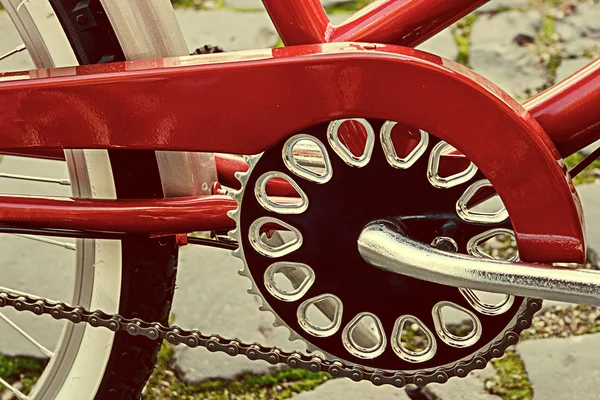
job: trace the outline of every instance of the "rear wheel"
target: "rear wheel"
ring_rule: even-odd
[[[167,322],[173,295],[177,264],[178,248],[173,238],[149,239],[145,237],[136,237],[119,242],[103,240],[78,240],[77,245],[77,264],[72,303],[111,313],[118,313],[128,318]],[[160,342],[82,325],[66,324],[50,360],[38,382],[29,395],[35,399],[105,399],[138,398],[154,367]],[[31,3],[18,0],[1,0],[37,67],[43,68],[125,60],[123,50],[114,33],[119,28],[112,26],[99,0],[86,1],[70,0],[37,0]],[[155,152],[125,151],[65,151],[73,196],[107,198],[153,198],[164,196]],[[154,16],[153,25],[160,24],[162,16]],[[145,23],[138,18],[137,23]]]

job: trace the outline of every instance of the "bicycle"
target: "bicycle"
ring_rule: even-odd
[[[71,200],[16,196],[0,196],[0,232],[77,238],[78,272],[72,306],[0,286],[0,306],[75,322],[66,324],[57,350],[33,392],[32,398],[136,398],[152,371],[161,340],[310,370],[400,387],[445,382],[453,376],[464,377],[516,343],[544,298],[594,305],[600,304],[600,282],[597,274],[550,265],[559,262],[584,262],[585,242],[581,207],[570,178],[599,156],[596,150],[569,174],[562,159],[599,139],[600,59],[522,106],[488,81],[454,62],[411,49],[487,1],[377,1],[337,28],[331,26],[319,0],[300,2],[262,0],[284,42],[285,48],[189,57],[169,1],[2,0],[39,70],[0,74],[0,122],[7,127],[1,153],[67,160],[74,194]],[[267,309],[315,354],[292,353],[167,325],[176,274],[178,247],[187,242],[232,249],[246,264],[243,272]],[[519,253],[506,260],[492,260],[480,245],[499,234],[516,238]],[[357,181],[388,188],[395,180],[410,188],[414,196],[378,196],[373,208],[373,190],[354,190]],[[466,335],[451,331],[443,319],[444,308],[465,314],[473,322]],[[403,338],[407,324],[416,325],[424,337],[422,348],[410,347]],[[214,240],[187,236],[196,231],[213,231]],[[339,280],[350,269],[358,278],[353,285]],[[28,398],[7,382],[0,381],[18,396]],[[358,299],[355,293],[363,288],[371,296]],[[488,301],[484,292],[501,293]],[[399,308],[380,307],[393,301]],[[318,248],[328,239],[328,251]]]

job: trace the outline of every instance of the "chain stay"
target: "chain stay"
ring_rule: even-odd
[[[258,344],[248,344],[235,340],[226,339],[217,335],[207,336],[196,330],[187,330],[174,326],[167,327],[159,323],[150,323],[137,319],[128,319],[118,315],[112,315],[99,311],[92,312],[80,307],[75,307],[62,303],[39,298],[32,298],[0,290],[0,307],[11,307],[19,311],[28,311],[38,315],[48,314],[58,320],[68,320],[74,323],[86,323],[94,327],[104,327],[115,332],[123,331],[133,336],[143,336],[152,340],[163,339],[174,345],[182,344],[192,348],[197,347],[204,347],[212,352],[222,352],[231,356],[244,355],[251,360],[263,360],[273,364],[283,363],[292,368],[301,368],[315,373],[324,371],[335,377],[346,377],[355,381],[368,380],[377,385],[389,384],[400,388],[408,384],[414,384],[421,387],[431,383],[445,383],[451,376],[464,377],[476,369],[483,369],[491,359],[502,356],[508,347],[517,343],[522,330],[530,327],[533,314],[541,309],[541,300],[527,299],[527,304],[518,317],[514,326],[506,331],[503,336],[493,342],[486,351],[476,355],[467,361],[462,361],[450,366],[439,367],[433,371],[395,372],[375,370],[358,366],[345,365],[342,361],[324,360],[319,357],[307,355],[297,352],[287,352],[275,347],[265,347]]]

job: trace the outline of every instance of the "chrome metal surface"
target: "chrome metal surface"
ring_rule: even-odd
[[[284,256],[293,252],[301,247],[303,242],[303,237],[299,230],[292,226],[276,218],[270,217],[261,217],[252,223],[249,232],[249,240],[254,249],[265,257],[275,258]],[[266,234],[261,231],[264,226],[269,224],[281,227],[293,233],[294,234],[294,238],[277,246],[273,246],[267,243],[263,240],[262,236]]]
[[[9,318],[2,313],[0,313],[0,319],[4,320],[7,324],[37,348],[44,355],[49,358],[53,357],[54,353],[41,344],[18,325]]]
[[[397,356],[406,361],[413,363],[421,363],[429,360],[434,357],[437,350],[437,343],[433,334],[422,321],[415,317],[410,315],[404,315],[399,318],[395,322],[392,334],[392,347]],[[416,324],[421,331],[423,332],[427,339],[427,346],[423,349],[419,351],[411,350],[405,347],[402,343],[402,333],[408,323]],[[407,329],[412,329],[412,327],[408,327]]]
[[[400,157],[396,152],[391,135],[393,129],[397,122],[393,121],[386,121],[382,126],[380,132],[380,138],[386,159],[391,166],[401,169],[405,169],[409,168],[423,155],[427,148],[429,143],[429,135],[426,131],[420,130],[421,138],[419,143],[409,154],[404,157]]]
[[[327,131],[327,136],[329,143],[334,151],[338,154],[343,161],[347,164],[354,167],[363,167],[369,163],[373,150],[375,139],[374,129],[366,119],[358,118],[354,118],[352,119],[344,119],[333,121],[329,124]],[[364,128],[366,132],[366,140],[364,149],[362,154],[358,156],[353,154],[341,141],[339,135],[339,129],[346,121],[355,121],[361,124]]]
[[[292,302],[298,300],[303,297],[313,284],[315,279],[315,274],[311,267],[305,264],[285,261],[281,262],[276,262],[267,268],[264,279],[267,290],[276,298],[280,300]],[[284,288],[280,283],[276,277],[278,273],[283,275],[288,284],[292,288]]]
[[[29,176],[14,174],[4,173],[0,173],[0,178],[12,179],[19,180],[39,182],[46,183],[53,183],[65,186],[70,186],[71,184],[70,179],[56,179],[48,178],[37,176]]]
[[[323,143],[313,136],[305,134],[298,134],[288,139],[282,151],[282,155],[284,163],[291,172],[298,176],[313,182],[321,184],[328,182],[331,178],[333,174],[332,168],[328,153]],[[315,154],[315,146],[320,152],[323,157],[299,157],[294,151],[297,145],[302,149],[310,148],[310,153]],[[319,173],[308,168],[313,165],[318,167]],[[320,161],[311,161],[311,159],[317,159]]]
[[[31,398],[27,396],[23,394],[23,393],[0,377],[0,386],[2,386],[6,387],[9,391],[13,393],[14,396],[21,400],[26,400]]]
[[[358,240],[358,248],[361,255],[369,264],[388,271],[450,286],[529,297],[591,305],[600,307],[600,272],[537,264],[513,263],[498,260],[482,259],[460,254],[445,252],[410,239],[397,232],[391,223],[380,221],[369,224],[362,231]]]
[[[440,141],[431,151],[428,164],[427,177],[430,182],[434,187],[442,189],[453,187],[466,182],[473,178],[477,172],[478,168],[472,163],[463,171],[447,177],[443,177],[439,175],[439,170],[442,154],[453,147],[444,141]]]
[[[2,55],[0,55],[0,61],[1,61],[15,54],[17,54],[27,49],[25,45],[23,44],[21,44],[14,49]]]
[[[308,208],[309,200],[307,196],[294,180],[286,174],[279,172],[274,171],[264,174],[258,179],[255,185],[255,195],[258,201],[266,210],[281,214],[301,214]],[[277,179],[282,179],[288,182],[294,189],[299,196],[298,201],[294,198],[282,198],[280,202],[273,201],[267,193],[266,187],[269,181],[274,178]]]
[[[502,202],[498,199],[500,203],[494,210],[478,210],[477,207],[470,208],[469,204],[478,191],[484,188],[494,188],[488,180],[479,180],[468,187],[464,193],[459,199],[456,204],[456,211],[458,216],[466,222],[493,224],[494,223],[500,223],[508,218],[508,212]]]
[[[514,296],[510,295],[504,295],[504,297],[501,301],[497,301],[493,303],[486,301],[473,290],[465,288],[459,288],[462,294],[472,307],[479,312],[485,315],[491,315],[491,316],[503,314],[511,308],[514,302]],[[490,294],[486,292],[481,295]]]
[[[436,237],[432,242],[431,245],[441,250],[456,252],[458,251],[458,244],[453,238],[445,236],[438,236],[440,237]]]
[[[496,228],[481,233],[473,237],[468,241],[467,246],[467,250],[470,255],[484,258],[493,259],[492,256],[482,251],[479,246],[487,241],[497,236],[505,235],[511,238],[516,241],[515,235],[513,231],[505,228]],[[505,261],[519,261],[518,251],[514,256]]]
[[[16,234],[15,236],[21,237],[27,239],[44,243],[64,248],[68,250],[76,251],[77,247],[75,243],[63,242],[39,236],[33,235]]]
[[[298,307],[297,314],[298,322],[306,332],[312,335],[320,337],[327,337],[336,333],[340,329],[343,311],[343,305],[340,299],[336,296],[332,294],[323,294],[316,297],[306,300]],[[311,321],[311,319],[308,315],[310,306],[314,306],[316,310],[319,310],[328,321],[325,325],[317,324]],[[325,306],[319,307],[318,304],[324,302],[332,304],[329,306]]]
[[[460,348],[472,346],[481,338],[482,332],[482,325],[478,317],[474,313],[467,309],[451,302],[444,302],[446,301],[438,303],[433,307],[432,312],[436,332],[442,341],[451,346]],[[467,315],[473,324],[473,329],[464,336],[459,336],[454,334],[448,330],[443,314],[443,308],[446,307],[457,310]]]
[[[387,338],[382,324],[379,318],[373,313],[364,312],[358,314],[347,324],[342,333],[342,342],[347,351],[359,358],[368,359],[372,359],[378,357],[385,351],[387,344]],[[364,336],[360,329],[364,330],[371,331],[372,335],[368,336]],[[368,322],[363,322],[371,320],[371,326],[367,326]]]

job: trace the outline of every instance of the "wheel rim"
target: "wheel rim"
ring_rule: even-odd
[[[92,329],[84,325],[65,324],[55,348],[54,354],[29,396],[36,399],[82,398],[88,392],[92,398],[102,380],[111,353],[114,333],[107,330]],[[121,255],[119,242],[87,240],[78,240],[76,257],[77,265],[73,291],[72,303],[92,309],[100,309],[110,312],[119,312],[121,273]],[[47,18],[55,13],[49,3],[44,1],[22,3],[18,0],[2,0],[3,5],[13,21],[38,68],[77,65],[75,56],[56,16]],[[107,151],[65,151],[70,176],[73,197],[86,197],[116,198]]]

